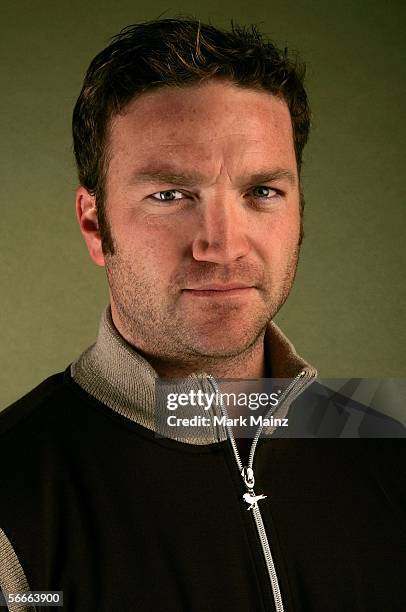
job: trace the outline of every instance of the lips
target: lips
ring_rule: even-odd
[[[188,287],[184,289],[187,291],[216,291],[223,292],[240,289],[249,289],[254,288],[253,285],[248,285],[241,283],[231,283],[227,284],[215,283],[210,283],[210,284]]]
[[[253,291],[255,290],[255,287],[251,285],[247,285],[240,283],[231,283],[227,284],[213,283],[196,286],[186,288],[182,291],[187,295],[194,297],[215,299],[234,298],[246,297]]]

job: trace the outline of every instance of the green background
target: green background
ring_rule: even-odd
[[[232,19],[241,23],[258,23],[278,44],[296,48],[308,65],[307,84],[313,110],[313,132],[305,156],[303,176],[306,199],[305,236],[298,275],[292,294],[276,320],[298,349],[326,377],[406,377],[404,330],[405,290],[404,286],[405,184],[404,170],[405,126],[405,6],[403,2],[306,1],[282,0],[263,2],[241,0],[170,3],[166,1],[9,1],[0,1],[1,128],[0,233],[0,408],[5,406],[51,374],[63,369],[95,339],[100,315],[107,300],[105,273],[90,262],[74,217],[74,194],[77,182],[73,160],[70,131],[71,112],[87,65],[113,34],[129,23],[183,12],[224,27]]]

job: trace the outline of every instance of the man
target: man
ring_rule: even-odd
[[[77,218],[91,258],[106,269],[111,303],[102,316],[98,340],[63,373],[54,375],[2,414],[2,505],[0,511],[0,584],[3,591],[62,591],[66,611],[288,611],[402,610],[403,587],[398,569],[405,540],[397,445],[391,440],[303,440],[284,435],[282,420],[291,419],[303,437],[335,436],[354,419],[374,436],[380,424],[393,436],[400,436],[398,425],[376,413],[360,414],[358,406],[332,400],[315,384],[316,370],[302,359],[272,320],[287,298],[295,276],[302,236],[303,201],[300,184],[302,154],[309,132],[309,111],[301,69],[253,28],[226,32],[187,19],[156,21],[127,28],[91,62],[73,116],[74,145],[80,180],[76,201]],[[239,438],[220,396],[224,379],[271,380],[277,407],[264,409],[262,417],[279,416],[279,422],[258,426],[250,438]],[[179,414],[198,416],[197,426],[170,426],[167,398],[178,399]],[[8,605],[13,610],[41,608],[32,601]],[[186,406],[180,400],[183,391],[190,399]]]

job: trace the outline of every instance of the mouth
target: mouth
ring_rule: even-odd
[[[219,299],[231,297],[246,297],[255,290],[255,286],[241,283],[230,283],[228,284],[214,283],[188,287],[182,290],[184,293],[193,297],[201,297]]]

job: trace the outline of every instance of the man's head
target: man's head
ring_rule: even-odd
[[[301,224],[302,203],[299,179],[303,148],[308,138],[309,110],[301,76],[295,66],[269,42],[264,42],[257,31],[238,28],[226,33],[191,20],[163,20],[126,28],[90,65],[73,117],[74,144],[81,184],[77,199],[78,218],[92,258],[97,264],[106,266],[113,312],[125,337],[148,354],[163,359],[183,360],[215,359],[240,354],[253,345],[288,296],[295,275],[302,233]]]

